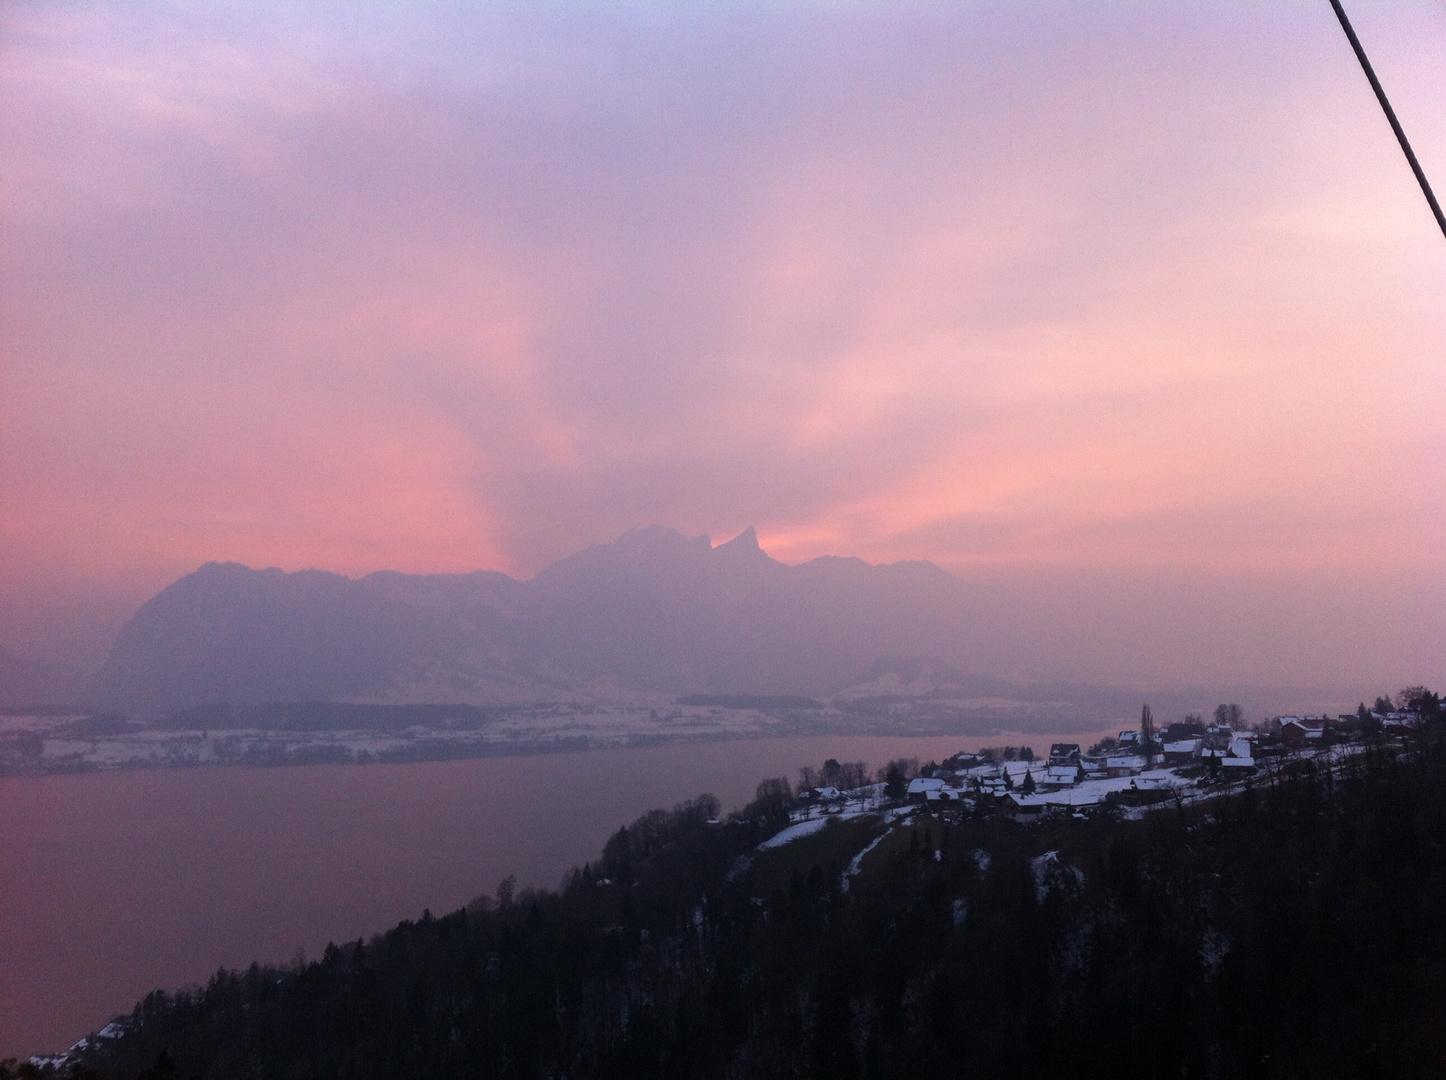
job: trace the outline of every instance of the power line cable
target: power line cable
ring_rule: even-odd
[[[1339,0],[1329,0],[1352,47],[1379,101],[1444,236],[1446,236],[1446,218],[1419,163],[1357,36]]]

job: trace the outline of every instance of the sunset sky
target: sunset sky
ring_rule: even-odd
[[[209,559],[344,572],[501,570],[525,578],[570,551],[655,522],[724,540],[752,523],[774,557],[931,558],[960,576],[1013,589],[1057,635],[1025,666],[1111,679],[1432,682],[1446,674],[1446,245],[1327,3],[265,4],[6,3],[0,10],[0,645],[20,655],[92,664],[140,601]],[[1348,7],[1427,173],[1446,189],[1446,6],[1356,1]]]

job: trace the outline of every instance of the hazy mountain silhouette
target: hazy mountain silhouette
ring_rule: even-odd
[[[857,559],[826,557],[790,567],[761,550],[752,528],[715,548],[706,536],[688,538],[670,529],[652,526],[566,557],[525,583],[497,573],[422,576],[383,572],[355,580],[323,571],[281,572],[213,562],[172,584],[144,605],[122,630],[90,694],[98,704],[152,713],[217,701],[319,700],[512,702],[614,692],[826,694],[865,677],[879,658],[940,657],[973,670],[996,655],[1003,605],[992,591],[962,582],[927,561],[872,565]]]

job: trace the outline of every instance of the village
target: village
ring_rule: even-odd
[[[802,769],[792,825],[769,844],[783,843],[821,827],[831,818],[855,816],[914,805],[934,810],[1000,814],[1021,823],[1062,815],[1084,816],[1106,810],[1133,816],[1159,804],[1178,804],[1228,793],[1258,778],[1271,780],[1313,758],[1333,763],[1373,747],[1393,747],[1423,722],[1422,711],[1395,708],[1369,709],[1362,705],[1356,712],[1336,715],[1282,715],[1245,727],[1238,706],[1220,706],[1212,723],[1194,715],[1157,729],[1146,705],[1139,728],[1127,729],[1084,750],[1078,743],[1052,743],[1047,756],[1037,756],[1030,746],[1009,746],[955,755],[940,763],[894,762],[879,771],[873,783],[863,783],[866,771],[862,763],[827,762],[822,770]]]

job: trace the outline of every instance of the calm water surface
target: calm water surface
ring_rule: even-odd
[[[450,912],[514,873],[523,885],[555,886],[568,868],[594,857],[609,834],[646,810],[712,791],[728,809],[748,800],[761,777],[788,775],[830,757],[881,764],[898,756],[941,759],[959,750],[1012,741],[1044,751],[1053,739],[1089,743],[1111,730],[1073,735],[996,737],[810,737],[429,763],[350,766],[173,769],[0,779],[0,1058],[63,1048],[156,988],[202,981],[217,968],[317,954],[329,942],[368,936],[423,911]]]

